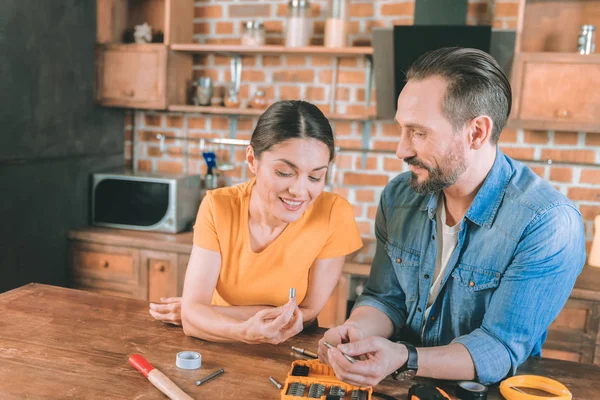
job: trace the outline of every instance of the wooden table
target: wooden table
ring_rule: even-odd
[[[0,295],[0,399],[62,399],[66,398],[83,399],[100,398],[123,399],[161,399],[166,398],[126,361],[131,353],[141,353],[192,397],[199,399],[280,399],[279,391],[267,380],[270,375],[283,382],[293,361],[298,358],[290,350],[291,345],[314,349],[321,333],[303,334],[282,345],[217,344],[186,337],[180,328],[166,325],[153,320],[147,311],[147,302],[107,296],[81,291],[36,284],[31,284]],[[575,399],[597,399],[599,389],[593,385],[600,383],[600,367],[556,360],[532,358],[518,372],[538,374],[561,380],[572,392]],[[175,365],[175,354],[183,349],[201,352],[204,364],[200,370],[188,371],[178,369]],[[410,384],[401,384],[388,378],[375,389],[404,400]],[[195,386],[194,381],[219,368],[225,368],[225,374],[199,387]],[[501,399],[496,388],[491,388],[489,399]]]

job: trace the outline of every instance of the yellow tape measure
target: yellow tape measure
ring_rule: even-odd
[[[549,378],[532,375],[521,375],[509,378],[501,382],[500,387],[500,392],[505,399],[510,400],[546,400],[550,399],[557,400],[572,400],[572,394],[564,385],[557,381]],[[551,394],[555,395],[554,397],[540,396],[529,394],[519,390],[518,388],[526,388],[542,390]]]

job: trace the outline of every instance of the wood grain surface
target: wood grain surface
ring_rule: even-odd
[[[128,364],[128,356],[138,352],[192,397],[198,399],[280,399],[280,393],[267,379],[271,375],[283,384],[292,362],[300,357],[291,352],[290,345],[314,350],[323,331],[302,334],[281,345],[218,344],[186,337],[180,328],[154,321],[147,311],[147,302],[37,284],[31,284],[0,295],[0,399],[90,399],[94,398],[127,399],[166,399],[143,375]],[[593,384],[600,382],[600,367],[556,360],[532,358],[518,370],[519,374],[529,373],[541,375],[559,380],[571,390],[575,399],[598,399],[598,390]],[[178,369],[175,365],[176,353],[185,350],[198,351],[203,355],[202,369],[190,371]],[[388,378],[375,390],[404,400],[411,383],[399,383]],[[199,387],[195,386],[195,381],[222,367],[226,373]],[[492,387],[488,399],[502,399],[496,388]],[[453,384],[437,383],[452,393]]]

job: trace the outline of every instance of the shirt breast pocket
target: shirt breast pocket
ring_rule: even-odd
[[[492,296],[500,281],[501,274],[497,271],[485,269],[464,264],[459,264],[453,271],[451,275],[452,279],[452,285],[450,289],[450,293],[451,311],[454,317],[462,321],[469,321],[475,324],[481,324],[484,315],[489,305]]]
[[[388,243],[386,250],[394,268],[395,273],[398,279],[400,285],[405,294],[406,302],[415,302],[418,298],[418,276],[420,256],[419,252],[408,247],[390,243]]]

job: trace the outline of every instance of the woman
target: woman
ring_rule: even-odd
[[[194,228],[194,244],[186,274],[182,299],[167,299],[161,304],[150,304],[150,312],[156,319],[176,324],[181,322],[186,335],[214,341],[239,341],[249,343],[279,343],[299,333],[305,324],[314,321],[326,303],[339,279],[346,255],[360,248],[362,244],[350,204],[340,196],[323,191],[328,166],[334,157],[334,138],[329,122],[317,107],[304,101],[281,101],[270,106],[259,119],[246,152],[247,162],[255,177],[247,183],[208,192],[201,204]],[[291,287],[296,288],[296,299],[287,299]]]

